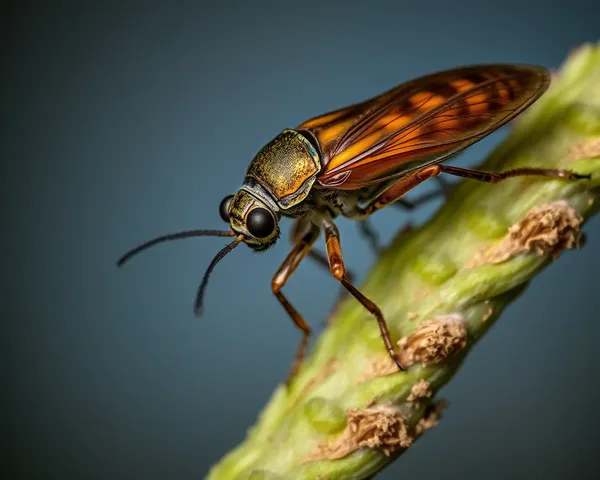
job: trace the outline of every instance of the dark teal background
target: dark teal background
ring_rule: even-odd
[[[262,256],[240,247],[221,263],[212,278],[203,319],[192,315],[192,300],[204,269],[224,239],[193,239],[154,249],[120,272],[113,263],[124,250],[154,235],[189,228],[222,228],[217,204],[240,185],[248,162],[260,147],[285,127],[292,127],[311,116],[369,97],[412,77],[448,67],[481,62],[529,62],[556,68],[573,47],[599,39],[599,3],[594,1],[433,1],[423,2],[247,2],[145,3],[53,2],[38,5],[25,2],[2,15],[1,135],[2,181],[2,395],[3,479],[198,479],[227,451],[239,443],[291,363],[299,335],[270,292],[270,278],[289,250],[286,221],[282,242]],[[588,246],[568,254],[541,274],[472,353],[458,376],[441,392],[451,403],[444,420],[380,478],[441,479],[589,478],[597,470],[599,311],[600,225],[598,217],[587,225]],[[311,264],[304,264],[285,291],[315,327],[319,327],[339,289],[334,280]],[[346,263],[362,276],[374,259],[352,222],[340,222]],[[387,239],[407,220],[421,221],[433,210],[433,204],[413,215],[383,210],[373,222]],[[472,166],[502,138],[504,131],[476,145],[454,163]]]

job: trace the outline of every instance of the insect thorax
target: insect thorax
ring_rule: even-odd
[[[292,208],[306,199],[321,169],[321,165],[318,152],[308,139],[301,134],[293,130],[285,130],[261,149],[251,162],[246,174],[245,185],[258,184],[268,191],[280,209],[285,210]]]

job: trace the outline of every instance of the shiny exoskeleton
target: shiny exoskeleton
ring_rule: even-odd
[[[225,197],[220,206],[221,218],[230,225],[231,231],[191,231],[159,237],[131,251],[120,260],[120,265],[140,250],[161,241],[191,236],[208,235],[237,237],[217,255],[207,270],[197,297],[196,312],[200,312],[203,294],[210,272],[226,253],[242,242],[256,251],[264,251],[276,242],[280,234],[279,224],[282,217],[296,218],[292,231],[293,248],[271,281],[273,292],[303,335],[289,378],[293,377],[304,355],[311,330],[303,318],[282,293],[282,288],[303,259],[308,256],[328,267],[331,273],[377,319],[385,347],[401,371],[402,367],[395,351],[383,314],[378,307],[354,286],[343,260],[339,233],[334,220],[339,216],[361,221],[385,206],[396,203],[409,191],[421,183],[442,173],[494,183],[510,177],[533,175],[567,179],[587,178],[565,170],[525,168],[496,173],[459,168],[440,163],[499,128],[532,104],[549,86],[549,74],[544,67],[525,65],[484,65],[453,69],[432,74],[409,81],[371,99],[311,119],[293,129],[286,129],[260,150],[251,162],[238,193]],[[322,230],[324,234],[327,258],[312,249]]]

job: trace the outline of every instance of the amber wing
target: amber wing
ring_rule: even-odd
[[[342,190],[353,190],[397,176],[424,165],[442,161],[481,139],[512,119],[537,99],[548,87],[550,78],[546,68],[527,65],[482,65],[447,70],[411,80],[369,100],[310,119],[296,128],[311,133],[319,144],[324,167],[317,180],[318,186]]]

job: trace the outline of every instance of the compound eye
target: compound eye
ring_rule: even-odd
[[[220,216],[224,222],[229,223],[229,208],[232,200],[234,196],[232,195],[227,195],[221,202],[219,208],[219,212]]]
[[[247,215],[246,226],[250,234],[258,238],[265,238],[271,235],[275,229],[275,221],[271,213],[267,210],[263,208],[255,208]]]

